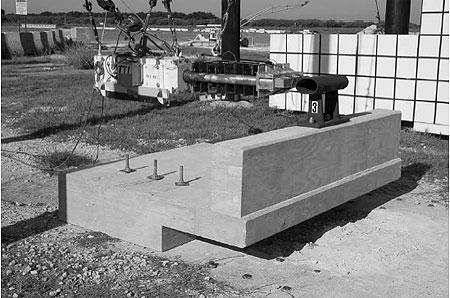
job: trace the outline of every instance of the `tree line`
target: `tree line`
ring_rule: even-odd
[[[375,23],[361,20],[349,21],[326,20],[312,19],[299,19],[295,20],[279,19],[260,19],[252,21],[245,26],[250,27],[262,27],[266,28],[270,27],[283,28],[312,28],[316,27],[339,28],[363,28]],[[54,24],[58,26],[72,25],[87,26],[90,24],[88,13],[80,11],[62,12],[55,12],[45,11],[38,14],[27,14],[27,23],[46,24]],[[176,25],[185,27],[210,24],[221,24],[221,19],[210,12],[204,12],[199,11],[190,13],[173,12],[173,17]],[[167,16],[167,12],[156,11],[151,13],[150,26],[165,26],[169,25]],[[17,23],[17,15],[13,14],[5,14],[3,9],[1,19],[2,23]],[[104,20],[105,12],[92,14],[98,24]],[[110,14],[108,14],[107,22],[110,26],[114,26],[114,17]],[[137,12],[140,18],[145,19],[147,13],[143,12]],[[122,13],[125,19],[131,14],[127,13]],[[418,28],[419,26],[415,24],[411,24],[411,28]]]

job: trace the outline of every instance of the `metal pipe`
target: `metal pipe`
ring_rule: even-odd
[[[224,60],[232,60],[240,61],[240,0],[222,0],[222,25],[221,36],[218,38],[221,38],[221,55]]]
[[[318,94],[335,91],[346,88],[349,82],[346,76],[340,75],[321,75],[323,76],[306,77],[302,78],[297,82],[296,87],[297,91],[304,94]]]
[[[411,4],[411,0],[386,0],[385,27],[385,34],[409,34],[409,25]]]
[[[254,76],[243,75],[233,74],[216,74],[200,73],[196,73],[188,70],[183,73],[183,78],[187,83],[194,82],[214,83],[223,84],[237,85],[250,86],[256,86],[257,78]]]

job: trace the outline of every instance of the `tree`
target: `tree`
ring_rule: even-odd
[[[6,13],[4,9],[1,9],[1,14],[3,17]]]

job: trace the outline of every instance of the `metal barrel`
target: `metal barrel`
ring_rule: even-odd
[[[197,73],[187,70],[183,73],[183,79],[187,82],[196,82],[213,83],[224,84],[237,85],[252,86],[256,86],[256,82],[257,80],[256,76],[241,75],[235,74],[215,74],[201,73]]]
[[[323,76],[304,77],[297,82],[296,87],[297,91],[304,94],[319,94],[323,93],[336,91],[342,89],[343,89],[347,86],[349,82],[346,76],[340,75],[321,75]]]

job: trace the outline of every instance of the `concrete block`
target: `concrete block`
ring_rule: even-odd
[[[12,56],[9,49],[6,39],[6,37],[5,33],[1,33],[1,58],[4,59],[11,59],[12,57]]]
[[[20,40],[24,51],[24,55],[31,56],[31,55],[35,55],[37,52],[37,51],[35,47],[33,35],[31,32],[21,32],[20,35]]]
[[[47,38],[47,42],[49,49],[53,50],[56,49],[56,43],[54,39],[53,32],[51,31],[45,31],[46,36]]]
[[[54,49],[54,48],[51,47],[48,36],[47,32],[40,32],[40,35],[41,39],[44,49],[44,53],[49,54],[53,53]]]
[[[32,32],[33,38],[33,40],[35,48],[37,54],[42,54],[44,51],[44,45],[43,45],[40,32]]]
[[[25,54],[21,41],[19,32],[6,32],[5,35],[5,40],[9,50],[11,56],[22,56]]]
[[[375,110],[361,116],[353,117],[349,122],[335,126],[319,129],[300,127],[292,127],[212,144],[200,144],[132,158],[129,165],[137,170],[129,174],[122,173],[124,162],[120,161],[81,170],[67,172],[59,175],[59,218],[70,223],[106,233],[111,236],[159,250],[166,250],[189,241],[198,236],[243,248],[395,180],[400,177],[401,161],[398,157],[400,122],[400,112],[384,110]],[[178,187],[173,184],[178,180],[177,170],[180,164],[185,166],[185,179],[191,182],[188,187]],[[152,173],[153,159],[158,159],[158,171],[165,178],[154,182],[146,177]]]

